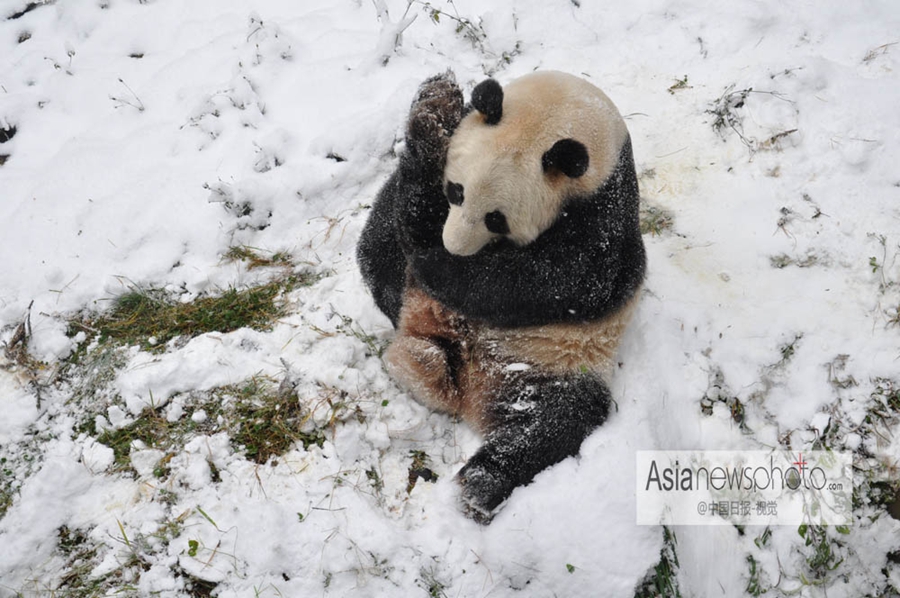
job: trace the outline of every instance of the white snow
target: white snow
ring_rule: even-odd
[[[28,1],[8,0],[0,6],[0,129],[17,132],[0,151],[0,342],[9,343],[32,302],[30,356],[44,363],[36,377],[0,352],[0,486],[14,501],[0,520],[0,596],[50,595],[67,577],[74,561],[60,548],[62,529],[84,534],[91,580],[121,570],[119,588],[140,595],[191,595],[191,584],[209,581],[218,597],[257,595],[633,596],[637,584],[659,560],[662,530],[634,524],[635,451],[654,449],[757,449],[789,442],[804,449],[833,421],[840,424],[833,448],[858,451],[880,480],[895,480],[900,451],[896,419],[885,418],[875,435],[865,427],[878,379],[898,380],[900,277],[900,8],[894,0],[699,4],[690,0],[642,0],[637,2],[420,0],[269,0],[97,0],[44,2],[15,20]],[[613,98],[630,128],[644,198],[674,215],[673,231],[646,238],[650,264],[645,296],[623,342],[612,390],[619,409],[582,447],[581,455],[551,468],[512,495],[489,528],[467,521],[459,510],[453,476],[481,442],[467,426],[426,410],[397,388],[363,342],[343,326],[387,342],[391,326],[367,294],[354,261],[355,244],[376,193],[395,165],[409,103],[419,82],[450,67],[467,91],[490,74],[502,82],[544,67],[586,76]],[[243,245],[267,252],[283,251],[321,279],[290,294],[290,313],[267,332],[210,333],[152,354],[131,349],[91,415],[70,398],[77,381],[49,386],[57,366],[88,338],[67,336],[67,319],[82,310],[100,310],[134,286],[165,288],[186,300],[263,281],[265,273],[222,259],[230,247]],[[773,528],[767,545],[754,543],[763,530],[726,527],[674,528],[682,596],[742,595],[748,587],[750,554],[770,595],[847,596],[900,592],[900,567],[886,556],[899,548],[900,524],[877,505],[862,505],[857,524],[845,535],[829,530],[845,560],[821,580],[807,584],[811,551],[795,528]],[[122,429],[152,406],[170,422],[213,420],[185,403],[188,393],[288,374],[325,440],[258,465],[233,449],[225,433],[198,434],[165,464],[171,473],[163,483],[153,474],[164,452],[135,444],[130,455],[135,477],[113,471],[114,452],[97,438],[106,429]],[[439,479],[407,490],[413,450],[426,452]],[[714,131],[715,109],[747,90],[734,127]],[[729,404],[711,396],[717,375],[722,397],[741,400],[746,431],[736,423]],[[333,423],[328,391],[359,412]],[[701,413],[701,399],[714,398],[711,415]],[[94,434],[82,427],[85,417],[97,419]]]

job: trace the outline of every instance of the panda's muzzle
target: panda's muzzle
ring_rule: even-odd
[[[472,256],[492,241],[497,236],[486,229],[483,219],[473,220],[466,217],[461,208],[452,205],[443,229],[442,241],[445,248],[449,253],[460,256]]]

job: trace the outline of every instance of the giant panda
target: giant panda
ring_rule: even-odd
[[[647,263],[639,226],[639,194],[629,133],[616,107],[602,91],[584,79],[560,72],[538,71],[502,85],[490,78],[476,86],[467,105],[450,71],[422,83],[411,107],[400,165],[377,196],[358,244],[357,257],[363,278],[397,332],[384,357],[389,372],[423,404],[459,416],[484,436],[484,443],[457,474],[463,510],[475,520],[487,524],[516,487],[527,484],[542,470],[579,452],[582,441],[607,418],[612,400],[607,382],[615,363],[616,347],[638,301]]]

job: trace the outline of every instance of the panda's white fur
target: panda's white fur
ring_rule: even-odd
[[[499,210],[505,216],[510,230],[506,237],[519,245],[529,244],[553,224],[565,199],[593,193],[610,175],[616,166],[621,148],[628,134],[624,121],[611,100],[598,88],[581,78],[557,71],[540,71],[514,80],[503,88],[502,118],[497,124],[487,125],[484,114],[474,109],[463,119],[450,141],[445,172],[445,183],[453,182],[463,185],[465,198],[461,205],[451,205],[442,236],[445,248],[451,253],[464,256],[474,254],[499,235],[489,231],[485,225],[485,214]],[[576,179],[559,173],[546,174],[541,167],[542,157],[558,140],[572,138],[586,146],[590,160],[587,171]]]

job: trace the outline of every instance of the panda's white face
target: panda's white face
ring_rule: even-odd
[[[559,208],[561,198],[544,178],[540,164],[540,155],[515,150],[496,152],[489,156],[484,153],[486,137],[492,133],[483,125],[452,141],[445,173],[445,193],[450,204],[449,214],[443,230],[443,243],[448,252],[459,255],[472,255],[496,238],[504,236],[520,245],[528,244],[551,225]],[[533,168],[525,168],[523,163],[537,160]]]
[[[580,78],[548,70],[525,76],[511,82],[501,93],[497,84],[490,88],[488,100],[472,98],[476,109],[464,118],[451,139],[445,171],[445,192],[450,205],[449,214],[443,230],[443,244],[450,253],[463,256],[472,255],[497,238],[504,237],[521,246],[532,242],[555,222],[565,200],[593,193],[614,170],[627,133],[624,123],[614,105],[599,89]]]

